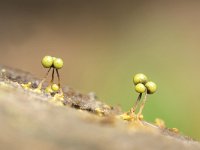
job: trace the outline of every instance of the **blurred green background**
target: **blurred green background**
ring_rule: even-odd
[[[40,64],[41,58],[45,55],[51,55],[63,58],[65,63],[65,67],[61,70],[62,84],[68,85],[84,93],[94,91],[100,99],[112,105],[120,105],[124,111],[128,111],[136,100],[137,96],[132,83],[132,78],[134,74],[141,72],[145,74],[158,85],[158,92],[150,96],[146,105],[143,113],[146,120],[153,122],[156,117],[161,118],[165,120],[168,127],[177,127],[183,133],[199,140],[200,138],[200,132],[199,128],[200,124],[199,116],[200,112],[200,94],[199,90],[200,80],[200,71],[199,67],[200,61],[200,1],[140,1],[117,1],[87,1],[76,0],[72,1],[34,0],[25,1],[21,0],[13,1],[9,0],[5,2],[0,1],[0,63],[31,72],[36,76],[43,77],[46,71]]]

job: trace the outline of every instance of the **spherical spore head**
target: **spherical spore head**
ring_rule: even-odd
[[[54,68],[59,69],[61,69],[63,67],[64,63],[62,59],[60,58],[54,58],[53,64]]]
[[[141,83],[145,84],[148,80],[147,76],[141,73],[136,74],[133,78],[133,82],[135,85],[139,83]]]
[[[145,84],[139,83],[135,86],[135,91],[139,93],[144,93],[146,89],[147,88],[143,85]]]
[[[157,86],[154,82],[150,81],[146,83],[145,86],[147,88],[147,92],[148,94],[152,94],[156,92],[157,88]]]
[[[43,58],[41,62],[44,68],[48,68],[52,67],[53,63],[53,58],[50,56],[47,56],[43,57]]]
[[[52,84],[51,89],[55,92],[57,92],[59,90],[59,86],[56,84]]]

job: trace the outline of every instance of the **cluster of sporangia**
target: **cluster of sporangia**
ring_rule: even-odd
[[[146,102],[147,98],[148,93],[149,94],[152,94],[156,92],[157,88],[156,84],[154,82],[150,81],[149,82],[147,76],[141,73],[138,74],[136,74],[133,78],[133,82],[135,86],[135,91],[139,93],[139,95],[135,103],[130,112],[131,112],[131,115],[135,115],[135,111],[137,108],[138,104],[141,99],[143,93],[145,94],[143,102],[140,107],[139,111],[137,115],[137,118],[140,118],[142,115],[142,111]]]
[[[59,74],[58,69],[61,69],[62,68],[64,63],[62,59],[60,58],[58,58],[50,56],[47,56],[43,57],[43,58],[41,62],[44,68],[49,68],[49,69],[46,74],[44,78],[40,83],[41,84],[39,84],[37,89],[41,90],[42,85],[46,79],[51,69],[53,69],[52,74],[52,76],[49,86],[44,90],[49,93],[54,92],[58,92],[60,89],[60,94],[63,94],[60,82],[60,78]],[[54,74],[55,70],[58,78],[58,84],[55,84],[54,81]]]

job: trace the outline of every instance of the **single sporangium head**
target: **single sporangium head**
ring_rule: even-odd
[[[157,88],[157,86],[154,82],[150,81],[146,83],[145,86],[147,88],[147,92],[148,94],[152,94],[156,92]]]
[[[52,83],[51,88],[54,92],[56,92],[60,89],[58,85],[57,84],[53,84]]]
[[[136,74],[133,78],[133,83],[136,85],[139,83],[145,84],[148,80],[147,76],[142,73],[140,73]]]
[[[60,58],[55,58],[53,62],[53,64],[54,68],[59,69],[61,69],[62,68],[64,63],[62,59]]]
[[[52,67],[54,60],[53,62],[53,57],[49,56],[45,56],[45,58],[44,56],[41,62],[44,68],[48,68]]]
[[[144,93],[146,90],[146,88],[144,84],[140,83],[138,83],[135,87],[135,91],[139,93]]]

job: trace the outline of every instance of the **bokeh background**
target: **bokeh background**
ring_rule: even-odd
[[[165,120],[168,127],[177,127],[181,132],[194,138],[200,140],[200,121],[199,117],[200,113],[200,94],[199,90],[200,80],[200,3],[199,1],[183,1],[165,0],[167,1],[115,0],[100,1],[94,0],[56,0],[18,0],[14,1],[8,0],[0,2],[0,64],[2,64],[28,71],[39,77],[43,77],[46,71],[40,64],[41,58],[45,55],[51,55],[63,58],[65,65],[61,70],[62,84],[68,85],[84,93],[94,91],[100,99],[111,105],[120,105],[124,111],[128,111],[137,97],[132,82],[133,75],[140,72],[145,73],[149,78],[157,83],[159,92],[149,97],[143,113],[146,120],[153,122],[156,117],[161,118]]]

